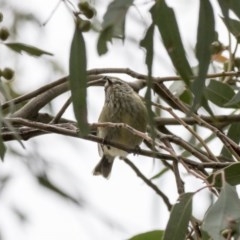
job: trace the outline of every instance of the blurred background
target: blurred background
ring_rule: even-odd
[[[158,229],[163,229],[167,223],[168,212],[160,197],[155,194],[123,161],[116,159],[110,179],[106,180],[92,175],[92,171],[99,158],[96,143],[59,135],[50,134],[34,138],[24,142],[25,150],[16,142],[7,142],[7,153],[3,162],[0,162],[0,240],[21,240],[84,239],[88,240],[97,239],[126,239],[138,233]],[[11,34],[8,41],[20,42],[32,45],[54,54],[53,56],[32,57],[26,54],[18,54],[7,49],[4,45],[0,45],[0,68],[9,67],[15,70],[15,77],[13,81],[5,83],[11,88],[11,96],[16,96],[28,93],[46,84],[54,81],[68,74],[69,51],[74,29],[73,16],[62,2],[54,11],[60,0],[0,0],[0,10],[3,14],[4,18],[1,26],[7,27]],[[152,1],[135,0],[135,6],[130,8],[126,29],[126,40],[124,44],[119,40],[114,40],[113,44],[109,46],[109,52],[99,58],[96,50],[97,32],[107,7],[110,1],[102,0],[95,0],[93,4],[97,10],[97,14],[94,19],[95,30],[89,32],[84,35],[87,49],[88,69],[113,67],[124,68],[129,68],[140,73],[147,74],[147,69],[145,65],[145,53],[136,43],[143,38],[150,19],[148,11],[152,5]],[[166,1],[175,11],[189,62],[192,67],[197,65],[194,50],[196,41],[199,1],[195,0],[172,1]],[[164,47],[160,44],[154,48],[156,53],[153,72],[153,76],[172,76],[176,74]],[[102,87],[90,87],[88,91],[88,118],[91,123],[97,121],[104,99],[104,91]],[[150,158],[130,155],[129,157],[145,176],[150,178],[160,171],[163,167],[161,163]],[[175,203],[178,197],[173,173],[167,172],[159,179],[153,181],[169,198],[171,203]],[[58,112],[70,94],[65,92],[44,109],[54,115]],[[198,189],[202,183],[198,180],[186,181],[186,188],[189,192]],[[201,202],[201,209],[194,206],[194,214],[200,218],[210,202]],[[71,106],[65,114],[65,118],[75,120]],[[196,197],[198,201],[208,193],[201,191]],[[226,41],[227,33],[223,31],[220,37],[222,42]],[[221,29],[222,23],[217,20],[217,28]],[[183,177],[187,180],[189,176],[183,171]],[[218,12],[218,6],[215,7],[216,20]],[[177,132],[181,135],[183,131],[176,128]],[[72,4],[77,4],[77,0],[72,0]]]

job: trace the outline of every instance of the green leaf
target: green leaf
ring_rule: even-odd
[[[199,67],[198,76],[194,81],[192,85],[192,91],[194,95],[193,110],[195,110],[201,105],[201,101],[203,96],[205,85],[205,80],[208,70],[211,56],[210,47],[215,38],[214,17],[212,6],[208,0],[207,0],[200,1],[199,19],[197,37],[196,54],[197,58],[199,62]]]
[[[151,77],[152,68],[153,58],[154,53],[153,48],[154,42],[153,44],[154,30],[154,26],[152,23],[148,29],[144,38],[144,39],[141,40],[140,45],[141,47],[145,48],[146,52],[146,60],[145,60],[148,70],[148,75]]]
[[[201,101],[201,104],[204,109],[213,117],[214,117],[214,112],[213,114],[212,110],[209,105],[208,99],[206,97],[205,92],[204,90],[204,95]]]
[[[222,231],[227,229],[232,230],[236,240],[239,235],[239,231],[240,207],[240,202],[235,188],[227,183],[225,183],[220,194],[218,199],[215,204],[210,207],[207,212],[204,218],[203,225],[203,230],[207,232],[212,239],[217,240],[222,240],[227,239],[222,236]]]
[[[152,231],[139,234],[129,239],[130,240],[159,240],[161,239],[163,235],[163,231],[159,230],[156,230]]]
[[[30,55],[38,57],[42,55],[48,55],[53,56],[53,54],[40,49],[33,46],[21,43],[4,43],[5,47],[6,46],[12,50],[16,52],[22,54],[20,53],[24,52]]]
[[[3,121],[4,121],[2,113],[2,109],[0,109],[0,157],[2,161],[4,161],[4,157],[6,152],[6,148],[3,140],[2,137],[1,130],[2,132],[1,128],[2,130]]]
[[[147,66],[148,72],[147,90],[145,95],[146,103],[149,119],[149,123],[151,127],[151,135],[154,140],[155,133],[154,126],[154,115],[151,109],[151,99],[152,79],[151,81],[152,73],[152,66],[154,53],[153,48],[154,27],[153,23],[148,29],[144,38],[144,39],[141,40],[140,45],[142,47],[146,49],[146,57],[145,61]]]
[[[238,0],[218,0],[220,6],[224,16],[228,15],[228,11],[231,9],[240,19],[240,1]]]
[[[115,0],[110,3],[106,12],[103,19],[102,30],[99,37],[97,45],[98,54],[101,55],[107,52],[107,41],[111,42],[112,38],[119,38],[124,39],[125,37],[125,20],[126,14],[129,8],[133,3],[133,0]]]
[[[236,38],[239,43],[240,39],[240,21],[233,19],[232,19],[228,17],[226,20],[226,18],[222,18],[223,21],[228,29]]]
[[[0,137],[0,157],[3,162],[5,154],[6,153],[6,149],[5,145],[1,136]]]
[[[105,28],[99,36],[98,42],[97,45],[98,54],[100,55],[105,54],[108,50],[107,46],[107,42],[110,41],[111,43],[112,37],[112,31],[113,31],[112,27],[107,27],[109,28]]]
[[[156,179],[162,176],[165,172],[169,171],[169,168],[165,167],[167,168],[163,168],[160,172],[156,174],[152,177],[149,179],[152,180]]]
[[[234,123],[232,123],[229,128],[227,134],[228,137],[236,143],[239,144],[240,140],[240,133],[239,135],[240,129],[240,123],[238,122]],[[232,159],[232,155],[229,151],[224,145],[223,148],[221,152],[221,156],[222,155],[228,158]]]
[[[70,54],[69,71],[69,76],[70,88],[72,96],[73,106],[75,116],[77,120],[81,135],[85,135],[89,133],[89,128],[87,118],[87,82],[86,59],[86,52],[84,39],[80,30],[76,27],[72,41],[71,46]]]
[[[238,91],[237,94],[236,94],[232,97],[233,98],[229,100],[225,105],[227,107],[234,107],[235,105],[235,107],[240,105],[239,102],[240,104],[240,91]]]
[[[186,193],[182,195],[181,195],[178,203],[175,204],[172,209],[170,216],[170,218],[167,225],[166,230],[164,234],[163,240],[185,240],[186,235],[189,221],[191,216],[192,210],[192,199],[193,193]]]
[[[82,205],[82,199],[76,199],[70,196],[69,194],[62,190],[50,181],[46,175],[41,175],[36,177],[39,183],[42,186],[55,193],[61,197],[65,198],[65,199],[69,200],[77,205]]]
[[[206,98],[218,106],[223,107],[228,107],[224,105],[229,102],[233,97],[235,94],[233,90],[228,84],[215,80],[211,80],[209,84],[206,88],[205,90],[205,94]],[[239,107],[240,105],[234,105],[235,107]]]
[[[171,59],[174,66],[187,85],[190,83],[190,78],[193,74],[190,66],[187,60],[177,23],[173,9],[168,7],[164,0],[160,1],[157,1],[151,9],[150,11],[152,16],[153,22],[158,28],[161,34],[164,45]]]
[[[240,163],[234,163],[229,166],[222,169],[210,175],[207,179],[207,180],[210,184],[214,184],[215,187],[219,188],[223,185],[222,180],[222,175],[224,172],[224,180],[230,184],[234,186],[240,184]]]

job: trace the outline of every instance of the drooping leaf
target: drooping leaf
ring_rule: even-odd
[[[224,172],[225,181],[234,186],[240,184],[240,163],[234,163],[229,166],[222,169],[210,175],[207,179],[210,184],[214,184],[214,186],[219,188],[223,185],[222,180],[222,175]]]
[[[108,51],[107,44],[108,40],[110,43],[112,39],[112,27],[109,27],[104,29],[104,33],[103,31],[99,36],[99,37],[97,45],[98,54],[101,55],[107,52]]]
[[[145,61],[148,69],[148,74],[151,78],[152,67],[154,51],[153,52],[154,46],[153,38],[154,36],[154,26],[152,23],[148,29],[146,33],[144,38],[141,40],[140,45],[141,47],[145,48],[146,52],[146,57]]]
[[[22,43],[5,43],[3,44],[12,50],[16,52],[22,54],[20,53],[24,52],[32,56],[38,57],[42,55],[48,55],[53,56],[53,54],[49,52],[45,51],[33,46]]]
[[[190,66],[188,62],[186,57],[185,52],[178,27],[174,12],[172,8],[168,7],[164,0],[160,1],[156,1],[154,5],[150,11],[152,16],[153,22],[158,28],[162,38],[165,47],[171,59],[174,66],[187,85],[190,83],[190,78],[193,74]]]
[[[152,240],[160,240],[162,237],[164,232],[160,230],[156,230],[152,231],[139,234],[129,239],[130,240],[149,240],[147,239]]]
[[[0,157],[3,162],[6,151],[6,148],[4,142],[3,144],[3,140],[1,136],[0,137]]]
[[[78,205],[82,205],[82,199],[76,199],[74,198],[64,191],[50,181],[47,176],[43,175],[39,175],[41,176],[37,176],[37,179],[40,185],[53,192],[61,197],[65,198],[65,199],[69,200],[75,204]]]
[[[86,52],[84,39],[80,30],[76,27],[72,41],[71,46],[70,54],[69,69],[69,80],[72,97],[74,113],[77,120],[81,135],[85,135],[89,133],[89,128],[87,118],[87,82],[86,59]]]
[[[124,40],[125,36],[125,20],[126,14],[129,8],[132,4],[134,0],[115,0],[110,3],[104,16],[102,26],[102,30],[99,37],[97,45],[98,54],[101,55],[107,52],[107,42],[111,42],[112,38],[120,38]]]
[[[204,218],[203,225],[203,230],[207,232],[212,239],[217,240],[222,240],[227,239],[222,236],[224,231],[231,231],[233,235],[234,239],[238,239],[240,226],[239,222],[240,216],[240,202],[235,188],[227,183],[224,184],[218,199],[215,204],[212,205],[208,210]]]
[[[151,127],[151,134],[154,139],[154,132],[155,132],[153,127],[154,125],[154,115],[151,109],[151,99],[152,79],[151,81],[152,73],[152,66],[154,53],[153,48],[154,50],[153,34],[154,36],[154,25],[152,24],[148,29],[144,38],[144,39],[141,40],[140,45],[141,46],[146,49],[146,56],[145,61],[147,66],[148,72],[147,90],[145,95],[146,103],[149,119],[149,123]]]
[[[179,202],[174,205],[170,215],[170,218],[167,225],[166,230],[164,234],[163,240],[185,240],[186,235],[189,221],[191,216],[192,210],[192,199],[193,193],[186,193],[182,195],[181,194],[179,201]]]
[[[6,148],[4,143],[2,137],[1,131],[4,119],[3,118],[2,110],[0,108],[0,157],[3,162],[6,151]]]
[[[228,107],[224,104],[226,104],[232,99],[235,94],[233,90],[228,84],[215,80],[211,80],[209,84],[206,88],[205,91],[205,95],[208,100],[212,102],[218,106],[223,107]],[[234,106],[237,107],[238,105]],[[231,107],[233,107],[232,105]]]
[[[209,66],[210,62],[211,55],[210,48],[211,44],[214,40],[215,36],[214,21],[214,16],[212,7],[209,1],[205,0],[200,2],[199,18],[197,38],[196,51],[196,55],[199,62],[198,70],[198,76],[194,81],[192,85],[192,91],[194,95],[193,110],[195,110],[201,105],[201,101],[203,96],[205,85],[205,80]]]

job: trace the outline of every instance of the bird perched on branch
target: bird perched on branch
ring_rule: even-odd
[[[146,107],[144,103],[140,97],[127,83],[117,78],[109,77],[104,77],[105,82],[105,102],[102,110],[98,120],[99,123],[105,122],[120,123],[125,123],[137,130],[142,132],[146,132],[147,122],[147,111]],[[132,133],[125,128],[113,127],[99,127],[97,132],[97,136],[111,142],[117,143],[135,148],[142,142],[142,138]],[[111,146],[104,145],[104,141],[102,144],[98,144],[99,153],[102,158],[94,169],[93,174],[96,175],[101,175],[106,178],[108,178],[111,172],[112,167],[114,159],[116,156],[125,157],[128,153],[124,151]]]

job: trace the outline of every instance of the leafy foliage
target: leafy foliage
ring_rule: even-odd
[[[1,110],[0,156],[3,160],[6,150],[4,141],[17,140],[21,143],[20,138],[26,140],[39,135],[49,133],[55,133],[89,140],[104,144],[104,139],[100,139],[95,136],[96,127],[88,123],[87,92],[87,87],[103,85],[102,77],[106,74],[125,74],[135,79],[131,84],[136,91],[145,90],[145,100],[149,115],[149,126],[148,135],[142,134],[147,149],[133,149],[129,146],[116,146],[116,143],[106,143],[111,146],[159,160],[164,166],[151,178],[146,177],[133,163],[128,164],[142,180],[157,193],[171,212],[165,229],[161,229],[142,233],[132,237],[131,240],[156,239],[170,240],[193,239],[236,239],[240,237],[239,228],[240,217],[239,198],[235,186],[240,185],[240,136],[239,132],[240,82],[240,68],[238,52],[240,31],[240,0],[214,0],[220,6],[221,12],[219,17],[210,0],[201,0],[199,5],[196,41],[193,49],[188,49],[183,39],[183,34],[189,34],[180,30],[179,19],[176,14],[174,7],[169,6],[165,0],[151,2],[145,13],[152,18],[144,26],[144,33],[140,36],[134,36],[131,42],[145,52],[145,58],[146,72],[135,72],[129,68],[121,69],[115,68],[87,70],[87,62],[93,60],[87,54],[88,40],[91,32],[98,29],[95,25],[94,13],[99,11],[88,4],[88,9],[83,8],[85,2],[81,3],[82,8],[77,11],[68,1],[64,2],[72,13],[74,20],[75,27],[69,53],[69,76],[47,85],[31,93],[11,99],[8,96],[6,102],[2,102],[2,110],[11,108],[11,115],[5,116]],[[95,48],[100,56],[110,51],[109,45],[120,39],[124,45],[127,36],[126,27],[134,13],[128,9],[138,8],[138,3],[131,0],[114,0],[107,6],[99,32],[94,31],[98,38]],[[52,116],[53,112],[42,112],[47,110],[43,107],[49,104],[53,99],[70,89],[73,109],[77,123],[61,117],[68,106],[68,100],[56,116]],[[76,199],[51,181],[43,170],[44,174],[34,174],[38,184],[70,202],[82,207],[82,200]],[[194,206],[193,199],[203,189],[207,189],[209,195],[214,199],[202,219],[196,219],[192,210]],[[157,181],[165,176],[165,171],[174,178],[179,196],[179,200],[175,203],[171,204],[167,193],[161,191],[161,186],[157,186]],[[2,45],[18,53],[24,52],[32,56],[53,55],[48,52],[24,43],[14,42],[7,42],[3,39]],[[171,62],[171,66],[176,75],[163,77],[160,72],[156,45],[165,48]],[[217,27],[217,21],[223,21],[225,25],[225,31],[229,33],[229,42],[221,43],[218,38],[221,33]],[[195,192],[186,190],[184,184],[189,179],[201,179],[202,187],[196,187]],[[194,66],[187,56],[191,50],[199,65]],[[8,178],[0,177],[0,186],[5,186]],[[24,219],[22,212],[15,209],[16,214]],[[7,95],[1,86],[0,90],[5,98]],[[177,130],[173,130],[172,125],[180,125]],[[4,71],[0,70],[0,78],[4,77]],[[140,134],[131,128],[134,134]],[[197,206],[201,206],[201,202],[197,202]],[[202,132],[203,127],[206,131]]]

